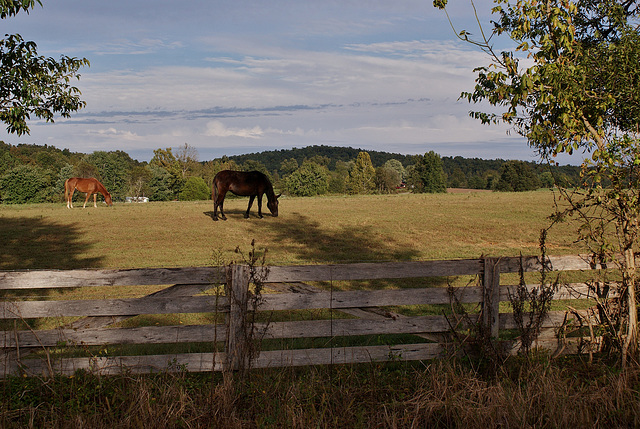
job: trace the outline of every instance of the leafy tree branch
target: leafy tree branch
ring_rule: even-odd
[[[18,135],[29,134],[30,130],[27,122],[33,117],[54,123],[54,116],[58,114],[63,117],[67,117],[87,104],[80,99],[80,90],[71,84],[72,80],[79,79],[79,68],[91,65],[86,58],[76,58],[63,56],[58,60],[38,55],[36,42],[26,41],[18,34],[11,35],[7,34],[0,41],[0,120],[7,125],[7,131]],[[21,10],[27,13],[37,4],[41,5],[40,0],[1,0],[0,5],[0,18],[4,19],[17,15]]]
[[[638,22],[640,11],[636,0],[560,0],[526,1],[494,0],[492,35],[471,43],[488,53],[490,64],[476,68],[477,77],[474,91],[461,93],[461,97],[473,103],[484,102],[502,109],[502,113],[471,112],[471,116],[485,123],[503,122],[512,126],[544,160],[552,163],[557,154],[581,151],[587,155],[582,162],[582,187],[573,191],[560,188],[562,198],[567,204],[553,215],[554,220],[577,219],[579,239],[590,249],[595,260],[616,266],[621,274],[619,309],[614,313],[624,318],[618,321],[617,337],[624,367],[628,357],[637,358],[639,350],[637,304],[638,275],[635,264],[635,253],[638,246],[640,187],[638,169],[640,165],[640,66],[640,32]],[[517,46],[513,52],[496,53],[490,43],[495,36],[508,36]],[[434,6],[446,10],[447,0],[434,0]],[[467,31],[459,32],[460,39],[469,41]]]

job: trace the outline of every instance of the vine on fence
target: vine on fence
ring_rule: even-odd
[[[469,313],[466,306],[460,302],[457,291],[459,289],[449,284],[448,289],[453,320],[445,314],[445,316],[449,324],[451,335],[456,346],[456,352],[461,351],[465,355],[472,358],[470,362],[479,359],[482,361],[489,362],[490,366],[494,367],[502,365],[506,359],[507,355],[505,349],[491,334],[491,327],[487,324],[483,322],[483,311],[486,311],[487,305],[483,307],[479,314]],[[473,285],[479,287],[483,284],[482,276],[477,276],[466,285],[469,286]],[[480,307],[480,302],[477,307]]]
[[[483,301],[480,314],[473,314],[469,313],[466,306],[460,302],[457,292],[458,288],[449,285],[448,290],[453,315],[453,319],[446,316],[454,342],[459,345],[459,350],[468,355],[471,354],[483,361],[488,362],[491,367],[499,367],[507,360],[511,346],[508,341],[501,341],[493,332],[492,325],[498,321],[497,315],[490,314],[494,311],[498,311],[498,307],[492,305],[491,300],[499,296],[498,291],[492,289],[501,287],[498,281],[486,281],[479,275],[467,285],[474,284],[479,287],[483,286]],[[526,356],[530,355],[531,347],[540,334],[541,328],[550,311],[552,300],[559,286],[560,280],[559,276],[552,282],[546,281],[550,270],[546,253],[546,230],[542,230],[540,238],[540,250],[541,278],[540,285],[536,287],[528,287],[524,274],[524,258],[520,255],[519,282],[514,290],[508,289],[508,298],[513,310],[513,316],[518,335],[519,345],[518,352]],[[494,264],[484,264],[495,271],[496,273],[483,273],[483,276],[496,275],[499,271],[499,261]]]
[[[573,331],[582,332],[588,329],[588,338],[581,338],[580,348],[581,352],[588,352],[590,361],[592,360],[594,351],[600,351],[607,355],[616,357],[622,355],[625,346],[628,312],[626,292],[627,287],[615,277],[616,271],[609,266],[607,257],[602,254],[592,254],[590,264],[595,274],[595,278],[586,282],[589,292],[589,297],[595,301],[595,306],[588,309],[585,314],[569,306],[570,311],[574,316],[577,323],[573,327]]]
[[[262,292],[264,288],[264,284],[269,274],[269,268],[266,264],[267,249],[265,248],[260,251],[256,249],[255,240],[251,241],[251,249],[247,255],[238,246],[235,251],[241,258],[248,271],[248,290],[238,293],[232,292],[228,294],[234,305],[240,309],[238,331],[242,337],[236,339],[241,345],[231,365],[231,369],[236,370],[243,374],[250,369],[253,359],[258,356],[263,338],[268,326],[268,322],[259,331],[256,326],[258,309],[263,302]],[[231,285],[231,279],[228,278],[228,285]]]
[[[522,254],[520,255],[519,278],[519,283],[514,290],[508,289],[508,297],[513,310],[513,317],[518,330],[520,345],[519,352],[528,356],[533,343],[539,336],[542,325],[550,310],[553,297],[558,289],[560,281],[559,274],[552,283],[547,283],[547,276],[551,270],[546,253],[546,230],[542,230],[540,237],[540,243],[541,255],[539,260],[541,267],[540,271],[541,277],[539,286],[528,288],[524,275],[524,262]]]

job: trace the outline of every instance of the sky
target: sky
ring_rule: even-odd
[[[17,33],[37,43],[39,54],[60,59],[61,55],[88,59],[92,65],[80,69],[81,79],[73,84],[80,89],[87,106],[68,118],[56,117],[54,124],[32,119],[30,135],[17,136],[0,129],[0,139],[11,144],[45,144],[82,153],[123,150],[139,161],[150,161],[154,149],[188,145],[196,149],[200,161],[234,155],[315,145],[339,146],[404,154],[423,154],[432,150],[443,156],[461,156],[467,158],[537,160],[536,154],[522,137],[504,125],[484,125],[468,116],[471,109],[488,110],[488,106],[474,105],[459,99],[460,93],[474,89],[474,67],[490,64],[485,53],[457,39],[443,11],[433,8],[431,0],[119,0],[102,1],[72,0],[43,0],[43,6],[1,21],[3,35]],[[479,34],[469,0],[450,0],[449,13],[457,29]],[[489,26],[491,0],[476,0],[480,20]]]

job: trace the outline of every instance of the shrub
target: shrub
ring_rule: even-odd
[[[328,191],[329,181],[329,174],[326,168],[313,162],[305,162],[303,165],[284,179],[283,184],[285,189],[289,194],[297,196],[310,196],[324,194]]]
[[[179,199],[183,201],[206,200],[210,198],[211,193],[210,189],[201,177],[190,177],[186,182],[181,191],[179,195]]]

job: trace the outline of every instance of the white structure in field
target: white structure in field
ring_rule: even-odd
[[[149,202],[149,198],[147,197],[125,197],[125,202],[128,203],[136,202],[139,203],[145,203]]]

